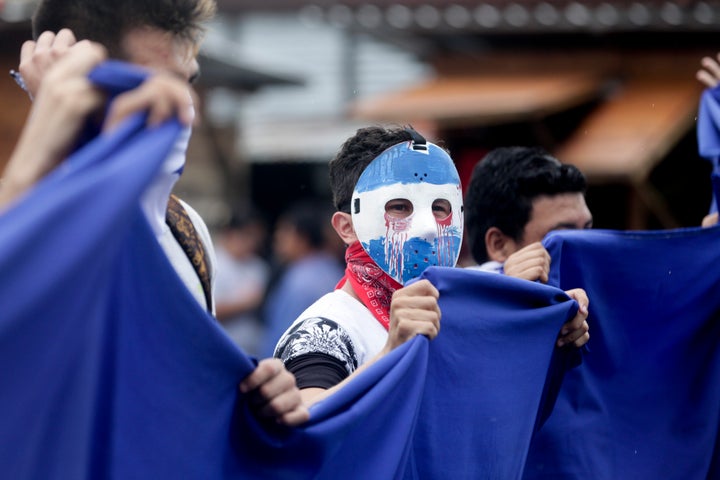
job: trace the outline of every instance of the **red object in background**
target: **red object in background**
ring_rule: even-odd
[[[483,148],[465,148],[460,150],[457,154],[453,156],[460,178],[464,196],[465,193],[470,181],[473,169],[478,162],[489,152],[489,149]]]

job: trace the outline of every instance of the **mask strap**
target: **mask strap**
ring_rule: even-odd
[[[411,149],[416,151],[420,151],[427,152],[428,150],[427,140],[420,134],[415,130],[409,126],[405,128],[405,132],[406,131],[410,134],[412,142]]]

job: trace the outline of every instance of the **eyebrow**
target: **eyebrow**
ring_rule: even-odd
[[[551,229],[553,230],[566,229],[578,229],[574,224],[570,223],[558,223]],[[585,229],[592,227],[593,219],[590,219],[589,221],[584,224],[582,228]]]

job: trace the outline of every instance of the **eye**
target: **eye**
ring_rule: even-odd
[[[434,215],[437,220],[444,220],[451,214],[452,210],[451,205],[449,201],[444,199],[436,199],[432,205],[432,210]]]
[[[394,199],[387,202],[385,206],[385,211],[388,216],[395,218],[405,218],[413,213],[413,205],[409,200],[405,199]]]

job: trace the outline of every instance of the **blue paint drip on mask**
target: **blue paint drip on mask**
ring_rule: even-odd
[[[372,239],[369,243],[363,242],[363,247],[370,256],[382,270],[389,274],[401,283],[404,284],[411,279],[418,277],[428,266],[446,266],[451,267],[455,265],[456,259],[453,253],[448,255],[448,252],[455,252],[459,251],[461,240],[459,236],[447,236],[440,239],[444,243],[451,243],[440,251],[445,253],[446,259],[438,256],[439,247],[437,237],[432,243],[420,238],[411,238],[404,242],[402,254],[403,258],[402,275],[398,280],[397,272],[391,269],[390,260],[385,255],[386,238]]]

